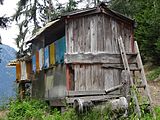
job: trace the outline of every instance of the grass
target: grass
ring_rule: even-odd
[[[151,81],[157,79],[160,75],[160,67],[158,65],[157,67],[153,67],[153,70],[152,68],[149,72],[148,70],[146,77],[147,77],[147,80]]]
[[[67,111],[63,113],[61,113],[56,109],[50,109],[47,104],[43,101],[39,100],[34,100],[26,99],[28,100],[18,101],[20,100],[12,101],[10,102],[6,116],[2,118],[0,118],[0,120],[116,120],[138,120],[137,114],[135,113],[129,113],[129,115],[127,118],[122,116],[120,113],[117,113],[113,112],[108,108],[102,109],[104,110],[98,109],[93,109],[87,112],[80,115],[79,115],[75,112],[73,108],[67,108]],[[151,114],[148,113],[143,111],[141,119],[144,120],[150,120],[153,118]],[[160,107],[156,107],[155,109],[157,116],[157,120],[160,120]]]

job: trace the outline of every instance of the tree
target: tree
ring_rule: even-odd
[[[77,4],[78,3],[73,0],[68,0],[70,1],[66,4],[65,5],[58,2],[58,0],[54,1],[56,2],[56,6],[53,5],[52,0],[19,0],[18,5],[17,3],[17,8],[16,12],[13,16],[13,20],[15,20],[16,21],[18,26],[19,26],[19,35],[17,35],[16,42],[17,46],[19,49],[19,54],[23,54],[23,50],[24,42],[26,38],[27,35],[33,35],[39,28],[44,26],[47,23],[57,18],[63,13],[67,11],[71,11],[77,8]]]
[[[1,16],[0,17],[0,27],[2,28],[6,28],[9,21],[9,17]],[[3,5],[3,0],[0,0],[0,5]]]
[[[0,28],[6,28],[8,23],[9,23],[10,19],[8,18],[10,17],[0,16]],[[3,0],[0,0],[0,5],[3,5]],[[2,44],[1,41],[1,35],[0,38],[0,44]],[[1,54],[1,49],[3,48],[0,48],[0,52]],[[1,57],[0,59],[0,64],[1,62]]]

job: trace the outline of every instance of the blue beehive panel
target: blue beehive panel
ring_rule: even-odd
[[[32,71],[35,72],[36,72],[36,56],[34,54],[32,57]]]
[[[59,40],[55,41],[56,55],[56,63],[60,64],[58,63],[64,63],[64,54],[66,51],[65,37],[60,38]]]
[[[59,55],[59,47],[58,40],[54,42],[55,44],[55,52],[56,64],[59,63],[60,60]]]
[[[46,46],[44,52],[44,68],[49,68],[49,48],[50,47]]]

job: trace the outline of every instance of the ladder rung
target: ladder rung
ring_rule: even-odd
[[[130,71],[141,71],[141,68],[130,68]]]
[[[137,85],[136,88],[145,88],[147,86],[145,85]]]
[[[126,55],[130,55],[135,56],[139,54],[137,53],[126,53]]]

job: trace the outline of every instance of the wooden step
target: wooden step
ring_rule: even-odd
[[[145,88],[147,86],[145,85],[137,85],[136,88]]]
[[[125,69],[123,64],[102,64],[102,68],[107,69],[120,69],[124,70]],[[137,64],[133,64],[129,66],[131,72],[132,71],[141,71],[141,68],[139,68],[135,65]]]
[[[141,68],[136,67],[132,67],[131,66],[130,71],[141,71]]]

